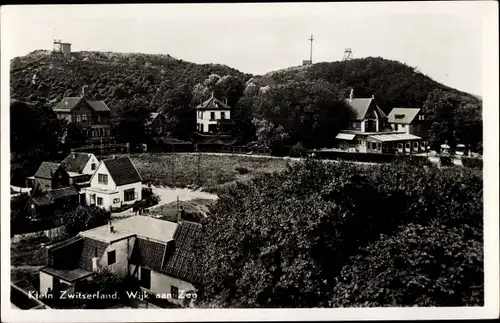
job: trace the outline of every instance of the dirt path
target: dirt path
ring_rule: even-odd
[[[185,188],[181,189],[179,188],[159,187],[151,186],[153,193],[158,196],[160,200],[158,204],[150,207],[147,209],[152,209],[167,204],[177,201],[177,196],[179,199],[179,201],[188,201],[196,199],[204,199],[213,200],[217,199],[217,195],[197,190],[193,190]],[[112,218],[127,217],[134,215],[133,209],[129,209],[122,212],[112,214]]]

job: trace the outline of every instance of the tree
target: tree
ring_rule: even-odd
[[[146,141],[145,130],[145,122],[149,117],[150,113],[152,112],[149,108],[147,102],[142,98],[136,96],[133,100],[120,102],[118,111],[112,113],[112,131],[118,142],[136,144],[143,143]]]
[[[399,240],[398,233],[402,227],[412,225],[431,226],[435,223],[445,227],[427,240],[430,248],[452,250],[464,246],[455,244],[460,234],[474,241],[464,251],[464,256],[474,260],[469,264],[476,266],[480,265],[478,256],[481,248],[482,212],[482,176],[480,172],[469,170],[441,170],[403,164],[380,166],[359,166],[347,163],[330,164],[308,159],[282,172],[262,175],[249,182],[235,184],[219,195],[219,200],[210,208],[210,217],[206,218],[201,234],[195,245],[199,269],[203,274],[199,295],[206,304],[216,303],[229,307],[325,307],[342,297],[344,289],[336,289],[345,268],[354,262],[363,260],[363,250],[386,236]],[[446,273],[459,271],[460,263],[435,260],[438,265],[449,266],[449,271],[441,271],[437,279],[447,280]],[[411,271],[432,275],[432,267],[410,268],[393,275],[409,277]],[[466,230],[447,240],[441,238],[448,228],[460,227]],[[466,282],[460,288],[464,291],[474,291],[478,276]],[[368,280],[377,276],[377,267],[384,271],[385,265],[374,266],[365,274]],[[370,299],[379,304],[394,304],[389,293],[386,298]],[[455,305],[473,304],[473,300],[466,301],[454,298]],[[363,306],[355,299],[350,305]],[[357,282],[353,278],[345,284]],[[394,253],[405,253],[395,248]],[[366,287],[368,295],[373,291]]]
[[[67,125],[66,129],[66,133],[64,137],[64,141],[67,146],[70,147],[78,147],[82,145],[87,139],[87,135],[83,128],[78,124],[72,122]]]
[[[389,306],[484,306],[483,257],[482,233],[467,227],[447,227],[436,222],[426,226],[411,224],[404,226],[393,236],[382,235],[379,240],[363,248],[360,253],[352,257],[344,267],[334,286],[334,294],[331,305],[335,307],[364,306],[370,307]]]
[[[63,218],[63,224],[66,228],[67,232],[73,235],[77,234],[81,231],[83,231],[106,224],[110,218],[110,212],[96,206],[78,206],[77,208],[70,212],[66,214]]]
[[[323,80],[313,81],[292,81],[278,85],[271,85],[267,91],[260,92],[259,97],[254,106],[257,118],[266,119],[277,125],[281,125],[290,135],[291,140],[295,142],[301,141],[308,148],[328,146],[333,143],[334,134],[345,127],[351,112],[345,104],[340,90]]]

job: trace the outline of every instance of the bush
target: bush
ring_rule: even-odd
[[[452,166],[453,164],[451,157],[447,156],[440,156],[440,165],[443,166]]]
[[[462,168],[437,169],[412,166],[407,163],[366,166],[340,162],[331,164],[307,160],[281,173],[261,175],[250,181],[229,186],[210,209],[210,216],[205,219],[202,233],[196,244],[198,264],[203,275],[199,296],[208,302],[220,302],[229,307],[324,307],[330,305],[330,301],[344,297],[342,289],[335,289],[345,268],[369,246],[381,239],[381,235],[400,240],[398,233],[402,228],[411,224],[424,227],[438,225],[445,227],[440,231],[429,229],[427,243],[431,248],[456,250],[456,235],[449,239],[442,237],[449,228],[467,228],[457,234],[472,240],[465,250],[464,257],[470,257],[474,266],[482,267],[482,259],[475,256],[480,254],[483,211],[482,188],[482,176],[478,172]],[[378,270],[393,271],[392,275],[409,278],[409,273],[419,271],[425,275],[432,275],[433,267],[425,267],[420,264],[406,269],[386,263],[368,268],[367,279],[375,279]],[[436,266],[444,265],[446,269],[440,272],[434,281],[443,280],[448,292],[455,283],[446,275],[459,271],[460,263],[435,257]],[[405,305],[405,299],[392,300],[391,294],[371,295],[366,298],[383,305]],[[476,300],[457,297],[449,300],[455,306],[474,305]],[[462,282],[461,290],[474,292],[477,280]],[[405,253],[399,249],[405,242],[386,249],[390,254]],[[401,284],[398,293],[410,293],[413,286]],[[349,305],[364,306],[357,298]],[[380,288],[391,289],[392,285],[383,283]],[[428,306],[432,306],[435,299],[430,298]],[[421,250],[417,247],[410,250]]]
[[[461,159],[463,166],[470,168],[481,169],[483,168],[483,160],[478,158],[462,157],[461,158]]]
[[[307,149],[304,147],[302,143],[299,142],[293,146],[292,147],[290,151],[290,157],[305,157],[307,153]]]
[[[63,218],[63,223],[65,226],[68,233],[72,235],[75,235],[82,231],[88,230],[105,224],[109,221],[110,217],[110,212],[96,206],[79,206],[74,210],[67,213]]]
[[[234,168],[236,169],[235,170],[241,175],[248,174],[250,172],[247,168],[238,166]]]

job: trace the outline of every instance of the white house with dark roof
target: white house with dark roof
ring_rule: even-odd
[[[212,97],[196,107],[197,118],[196,116],[197,132],[203,134],[212,134],[210,135],[222,134],[230,132],[233,123],[231,119],[231,107],[226,104],[212,95]]]
[[[40,270],[40,292],[44,293],[49,289],[64,288],[68,290],[75,290],[78,286],[77,281],[85,279],[91,279],[94,273],[105,268],[121,276],[129,275],[137,278],[143,291],[159,295],[164,294],[171,302],[179,304],[183,302],[181,298],[183,293],[196,291],[195,285],[200,279],[200,274],[195,265],[195,257],[193,249],[193,243],[201,231],[201,224],[185,221],[177,223],[161,220],[146,216],[134,216],[82,232],[76,237],[48,249],[48,264]]]
[[[85,188],[85,199],[87,205],[95,205],[103,208],[110,211],[114,208],[119,208],[125,205],[133,204],[142,199],[142,178],[136,168],[133,164],[129,157],[113,157],[115,158],[103,160],[100,162],[90,180],[90,186]]]
[[[388,122],[391,127],[394,131],[398,131],[418,136],[425,138],[427,137],[427,123],[424,115],[421,111],[421,109],[415,108],[402,108],[398,107],[392,109],[388,116]]]

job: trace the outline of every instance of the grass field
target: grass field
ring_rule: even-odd
[[[250,178],[260,173],[279,171],[285,169],[286,165],[286,161],[282,159],[263,158],[224,155],[186,154],[178,153],[180,154],[139,154],[130,156],[134,164],[143,178],[145,183],[150,183],[157,186],[159,185],[173,187],[184,187],[195,184],[204,188],[211,188],[238,180]]]

